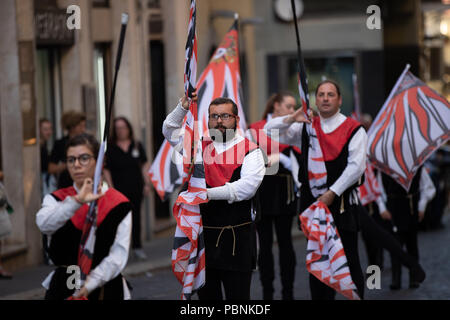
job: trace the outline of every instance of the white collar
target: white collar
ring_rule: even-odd
[[[245,138],[240,135],[239,134],[237,130],[235,134],[235,135],[231,140],[224,142],[219,142],[213,141],[214,146],[218,153],[222,153],[223,151],[227,150],[243,140]]]
[[[340,113],[340,108],[337,113],[330,117],[326,118],[323,118],[319,113],[321,127],[322,129],[325,133],[329,133],[333,131],[338,127],[345,121],[347,117],[344,115]]]

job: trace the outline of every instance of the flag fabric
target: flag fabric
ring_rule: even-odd
[[[236,102],[241,121],[238,125],[238,130],[246,130],[246,124],[241,101],[238,45],[237,20],[233,25],[212,57],[210,62],[202,74],[197,84],[198,103],[190,103],[190,108],[184,122],[183,155],[183,174],[187,175],[188,189],[179,195],[173,209],[173,213],[177,223],[172,254],[172,269],[176,277],[183,286],[181,299],[190,300],[193,294],[205,284],[205,255],[203,235],[203,228],[199,205],[208,201],[207,196],[205,174],[202,157],[202,149],[195,144],[200,141],[200,137],[208,135],[208,108],[211,101],[218,97],[227,97]],[[195,155],[189,163],[189,152]],[[195,15],[195,6],[193,15],[191,6],[191,17]]]
[[[358,194],[361,204],[365,206],[366,205],[374,201],[381,196],[381,190],[377,179],[375,175],[373,166],[367,158],[366,164],[366,168],[364,174],[364,183],[358,187]],[[357,78],[356,74],[353,74],[352,79],[353,86],[354,106],[355,106],[351,116],[354,120],[361,121],[362,114],[360,104],[358,87],[357,82]]]
[[[238,108],[238,115],[240,118],[237,128],[239,134],[243,135],[247,128],[246,119],[243,109],[239,60],[238,35],[237,19],[233,24],[212,56],[208,65],[203,72],[199,79],[197,87],[198,98],[199,118],[198,126],[201,136],[208,136],[208,108],[211,101],[216,98],[221,97],[229,98],[235,102]]]
[[[196,26],[196,0],[191,0],[190,13],[188,29],[188,36],[185,51],[185,64],[184,83],[185,95],[191,98],[196,86],[197,64],[197,49]]]
[[[208,202],[201,150],[198,146],[199,136],[196,124],[198,115],[197,102],[191,99],[188,112],[184,122],[183,150],[183,183],[188,183],[188,189],[179,195],[173,209],[173,213],[177,222],[172,253],[172,269],[176,277],[183,286],[181,299],[190,300],[193,293],[205,284],[205,255],[203,235],[203,227],[199,204]],[[197,44],[195,35],[196,3],[192,0],[191,5],[186,49],[185,74],[185,96],[191,97],[196,85],[197,52]]]
[[[318,251],[307,255],[306,263],[309,272],[322,282],[350,299],[359,299],[358,295],[354,292],[353,288],[356,288],[352,280],[347,265],[347,260],[343,248],[341,240],[334,225],[333,217],[331,213],[324,203],[316,203],[299,215],[302,228],[307,238],[308,253],[312,250]],[[307,167],[309,184],[312,195],[317,199],[328,190],[327,183],[327,173],[324,159],[317,133],[312,123],[308,124],[305,123],[308,138],[307,159]],[[291,1],[292,9],[294,17],[297,40],[298,66],[298,83],[299,93],[304,114],[309,118],[309,101],[306,71],[302,54],[294,1]],[[338,259],[340,269],[335,269],[336,263],[335,259]],[[324,231],[326,236],[320,236]],[[341,251],[336,249],[341,247]],[[348,271],[344,273],[344,269]]]
[[[167,140],[164,140],[153,162],[149,171],[149,176],[156,191],[162,201],[167,200],[172,192],[182,184],[183,168],[183,161],[182,155],[173,148]]]
[[[368,160],[366,163],[365,178],[364,182],[358,189],[358,193],[361,204],[364,206],[368,204],[377,200],[377,198],[381,196],[381,189],[378,181],[375,175],[373,166]]]
[[[175,276],[182,285],[182,294],[181,298],[184,300],[190,300],[193,294],[205,284],[205,255],[202,220],[200,213],[200,204],[208,202],[206,188],[203,164],[201,160],[201,148],[197,148],[197,152],[196,163],[189,181],[188,190],[179,194],[173,209],[173,213],[177,222],[172,253],[172,270]]]
[[[407,67],[398,80],[390,95],[376,117],[368,133],[368,156],[371,162],[378,168],[394,179],[408,191],[414,176],[419,168],[432,153],[450,138],[450,106],[449,102],[409,72]]]
[[[196,86],[198,99],[197,101],[198,115],[197,128],[198,126],[198,139],[194,140],[197,141],[203,136],[208,136],[208,108],[212,100],[218,97],[226,97],[231,99],[238,105],[238,114],[240,118],[238,125],[238,131],[242,136],[247,127],[245,115],[243,111],[240,70],[239,63],[238,38],[237,20],[225,36],[214,53],[209,63],[200,76]],[[181,156],[165,139],[153,162],[149,171],[150,178],[158,194],[162,200],[166,200],[175,189],[182,184],[183,176],[186,177],[186,167],[182,167],[185,160],[180,160]]]
[[[321,202],[317,201],[301,214],[300,218],[301,222],[301,227],[308,240],[307,247],[306,265],[309,272],[326,284],[349,299],[356,300],[360,299],[357,293],[357,289],[351,278],[350,272],[344,250],[341,241],[336,241],[339,237],[332,215],[326,205]]]

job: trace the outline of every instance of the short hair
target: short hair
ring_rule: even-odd
[[[213,105],[230,104],[232,105],[232,113],[237,116],[238,114],[238,108],[235,102],[231,99],[224,97],[220,97],[215,99],[211,102],[209,107],[211,106]],[[209,110],[210,109],[208,107],[208,112]]]
[[[65,155],[67,158],[67,152],[70,147],[82,146],[83,145],[88,147],[92,152],[94,157],[97,158],[100,146],[99,143],[95,137],[91,135],[86,133],[82,133],[73,137],[67,142],[65,150]]]
[[[72,110],[71,110],[64,113],[61,119],[62,127],[67,130],[69,131],[73,128],[75,127],[83,121],[86,121],[86,117],[85,113]]]
[[[335,86],[338,96],[341,96],[340,88],[336,81],[329,79],[328,79],[321,81],[317,86],[315,92],[315,96],[317,96],[318,91],[320,87],[321,86],[326,83],[329,83]]]
[[[49,119],[45,118],[40,118],[39,122],[39,126],[40,126],[44,123],[49,122],[47,123],[51,123],[51,121]]]

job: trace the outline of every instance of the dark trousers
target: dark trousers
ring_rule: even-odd
[[[271,216],[263,216],[257,224],[257,228],[260,246],[258,260],[258,265],[260,274],[260,278],[263,288],[263,300],[273,300],[273,282],[275,277],[274,270],[274,258],[272,250],[273,246],[273,227],[275,227],[276,236],[279,250],[279,262],[282,287],[282,296],[283,300],[293,300],[293,286],[295,275],[296,258],[292,242],[291,230],[294,216],[290,215],[275,215]]]
[[[417,230],[414,228],[407,230],[400,230],[395,234],[395,238],[399,241],[401,247],[406,246],[407,253],[412,257],[413,263],[417,263],[419,259],[418,247],[417,234]],[[400,284],[401,280],[401,264],[402,262],[397,255],[393,255],[391,252],[393,283]]]
[[[221,270],[206,267],[205,273],[206,277],[205,285],[198,291],[199,300],[223,300],[222,285],[223,285],[226,300],[250,300],[250,291],[252,272],[239,271]]]
[[[365,208],[361,206],[360,219],[361,229],[363,237],[368,247],[372,248],[371,255],[369,252],[369,263],[372,264],[378,265],[377,255],[383,248],[389,251],[390,254],[393,259],[409,268],[414,267],[417,263],[417,232],[416,235],[415,245],[416,255],[411,253],[415,251],[412,246],[413,251],[406,253],[402,248],[403,244],[400,238],[392,235],[392,224],[389,222],[383,223],[383,227],[370,216]]]
[[[364,278],[359,259],[358,248],[358,233],[350,231],[338,230],[344,249],[352,279],[357,288],[360,298],[363,299],[364,293]],[[335,300],[335,290],[323,283],[310,273],[309,277],[311,297],[312,300]]]

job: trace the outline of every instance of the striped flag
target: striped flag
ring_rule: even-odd
[[[188,97],[192,98],[192,94],[195,90],[196,86],[197,64],[197,49],[196,26],[196,4],[195,0],[191,0],[190,13],[188,29],[188,36],[185,51],[185,65],[184,82],[184,86],[185,92]]]
[[[153,162],[149,171],[149,176],[157,193],[162,201],[167,200],[172,192],[182,184],[183,166],[183,160],[182,155],[173,148],[167,140],[164,140]]]
[[[351,299],[359,298],[353,289],[354,285],[347,267],[347,260],[343,248],[341,240],[337,232],[332,215],[326,205],[320,202],[316,203],[300,214],[301,226],[308,240],[307,243],[309,253],[306,260],[307,267],[309,272],[322,282]],[[309,142],[309,146],[306,151],[307,153],[307,167],[309,184],[312,195],[317,199],[328,190],[327,183],[327,173],[323,155],[316,131],[313,125],[304,123]],[[295,2],[291,0],[291,4],[294,17],[297,43],[298,63],[298,83],[299,93],[303,110],[307,117],[309,113],[309,102],[307,81],[305,68],[301,48],[297,17],[296,18]],[[339,268],[336,268],[337,258]],[[346,267],[347,272],[343,273]],[[349,294],[349,289],[353,294]]]
[[[199,131],[202,136],[208,136],[208,108],[211,101],[216,98],[221,97],[231,98],[238,106],[238,114],[240,121],[237,126],[238,132],[243,135],[247,128],[245,115],[243,111],[240,70],[239,61],[238,36],[237,19],[231,27],[214,53],[208,65],[201,75],[197,86],[198,90],[199,122],[198,121]]]
[[[372,202],[376,201],[377,198],[381,196],[381,189],[377,179],[375,175],[373,166],[369,160],[366,160],[366,168],[364,174],[364,182],[358,189],[358,195],[362,205],[366,205]],[[359,94],[357,82],[357,77],[354,73],[352,77],[353,87],[354,104],[355,106],[354,110],[352,113],[351,117],[356,120],[360,122],[362,115],[360,104]]]
[[[336,228],[332,215],[329,211],[328,207],[321,202],[317,201],[301,214],[300,218],[301,222],[301,227],[308,240],[307,245],[307,250],[306,263],[308,271],[320,280],[349,299],[359,300],[356,287],[352,280],[345,253]]]
[[[381,196],[381,189],[377,179],[375,175],[373,165],[367,160],[366,165],[365,174],[364,172],[365,178],[364,182],[358,189],[358,194],[362,205],[366,205],[372,202],[376,201],[377,198]]]
[[[199,204],[208,202],[201,149],[197,147],[198,139],[198,130],[196,126],[198,110],[196,101],[190,101],[189,110],[185,119],[184,126],[183,151],[183,183],[188,182],[188,190],[179,194],[173,209],[173,213],[177,222],[172,253],[172,269],[176,277],[182,285],[182,299],[190,300],[193,293],[205,284],[205,256],[202,219]],[[195,35],[196,5],[195,0],[191,0],[191,4],[187,43],[186,48],[185,75],[185,95],[191,97],[195,89],[197,62],[197,43]]]
[[[235,21],[212,56],[211,60],[201,75],[197,83],[198,133],[198,138],[194,141],[199,141],[202,136],[208,136],[208,108],[212,100],[218,97],[226,97],[232,99],[238,105],[238,114],[240,118],[238,125],[238,131],[242,136],[247,127],[245,115],[243,111],[240,70],[239,63],[238,38],[237,21]],[[162,145],[150,168],[149,173],[150,178],[158,194],[162,200],[167,199],[176,188],[182,184],[182,179],[186,174],[180,154],[165,140]]]
[[[420,167],[430,155],[450,138],[450,103],[443,97],[438,94],[410,72],[408,65],[398,80],[391,93],[375,119],[368,133],[368,157],[375,166],[397,181],[405,190],[409,190],[413,178]]]
[[[191,300],[192,295],[205,284],[205,251],[203,235],[203,228],[199,204],[208,202],[206,188],[206,184],[201,154],[201,148],[197,148],[196,163],[189,181],[188,190],[179,194],[173,209],[173,214],[177,222],[174,239],[172,254],[172,270],[175,276],[182,285],[182,294],[181,298],[184,300]]]

